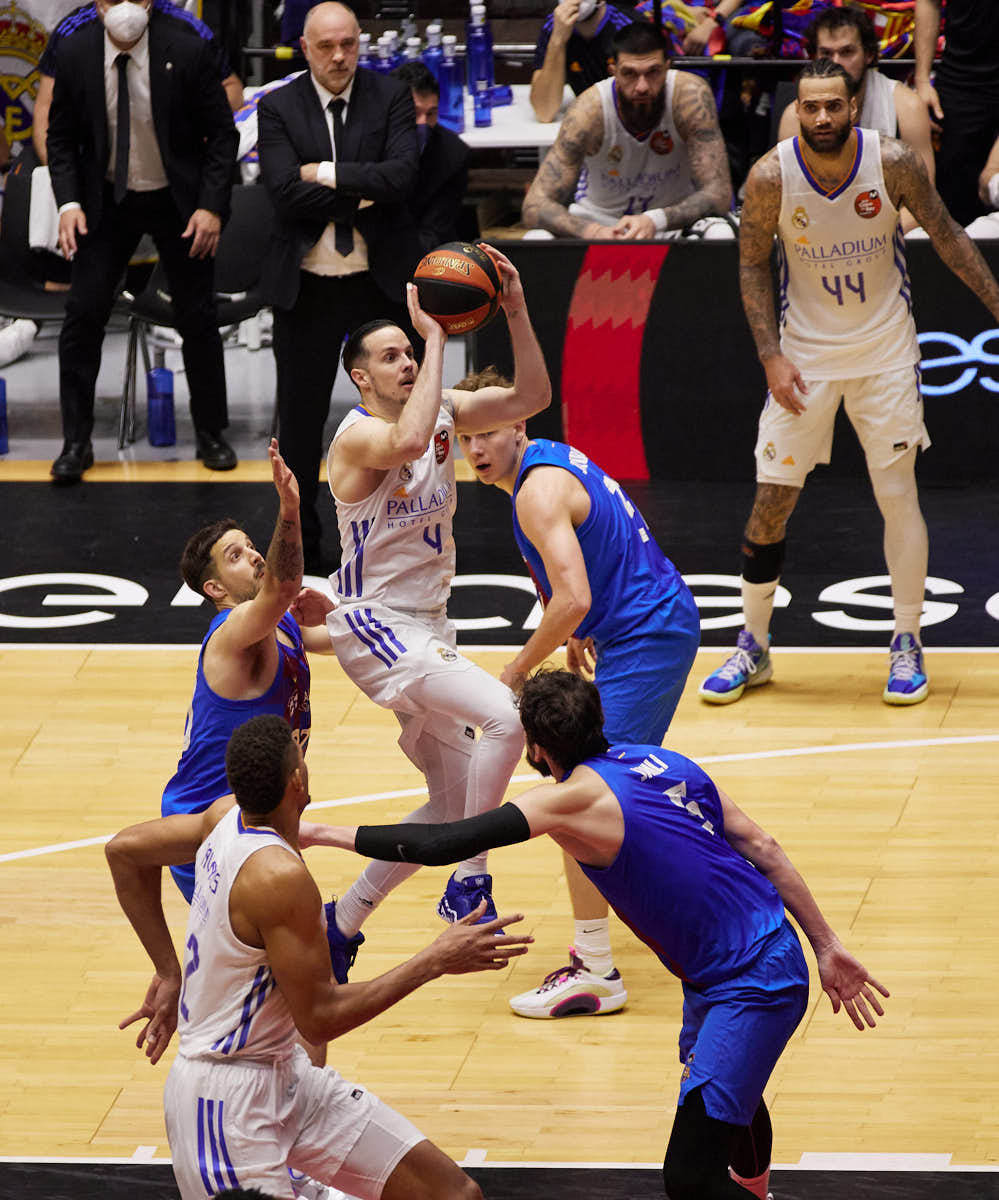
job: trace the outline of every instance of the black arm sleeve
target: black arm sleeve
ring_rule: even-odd
[[[433,865],[444,865],[456,863],[483,851],[528,840],[531,836],[530,827],[521,810],[510,802],[497,809],[470,818],[443,824],[402,823],[391,825],[358,827],[355,840],[355,852],[370,858]]]

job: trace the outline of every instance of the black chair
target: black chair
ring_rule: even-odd
[[[233,188],[231,213],[219,239],[215,261],[215,287],[219,329],[233,326],[257,313],[266,305],[260,289],[261,266],[273,226],[273,210],[265,187],[256,185],[238,185]],[[172,303],[162,265],[157,265],[143,291],[131,300],[128,312],[128,338],[119,424],[119,449],[135,441],[135,424],[137,357],[141,351],[147,373],[150,367],[148,332],[150,326],[175,327]]]
[[[18,319],[29,319],[39,323],[63,320],[67,293],[62,290],[46,290],[42,278],[44,271],[39,269],[44,258],[56,256],[32,251],[29,246],[28,236],[31,189],[31,163],[24,156],[8,171],[4,193],[3,211],[0,217],[0,315]]]

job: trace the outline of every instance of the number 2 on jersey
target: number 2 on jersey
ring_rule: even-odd
[[[184,973],[184,981],[179,1002],[179,1010],[182,1017],[185,1021],[189,1019],[189,1012],[184,1002],[184,995],[187,985],[190,976],[197,971],[200,965],[197,938],[192,934],[188,939],[186,948],[190,951],[191,955],[186,965]]]

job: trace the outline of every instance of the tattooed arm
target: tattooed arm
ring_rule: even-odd
[[[897,209],[904,207],[911,211],[924,229],[941,259],[989,309],[995,319],[999,322],[999,285],[973,241],[950,215],[930,181],[923,160],[911,147],[898,140],[883,138],[881,142],[884,175],[889,194]]]
[[[717,112],[710,88],[700,77],[679,72],[674,90],[673,115],[677,130],[686,145],[694,191],[678,203],[639,215],[622,217],[615,227],[615,236],[628,239],[652,237],[656,231],[685,228],[705,216],[723,216],[731,207],[732,187],[727,153],[718,122]]]
[[[583,92],[568,109],[554,144],[542,163],[526,195],[523,206],[523,221],[529,228],[544,228],[556,235],[594,239],[612,237],[612,227],[568,213],[568,206],[573,197],[585,157],[594,155],[600,148],[603,137],[603,119],[600,95],[595,86]]]
[[[747,179],[740,225],[740,283],[742,302],[760,360],[764,367],[768,388],[775,400],[790,412],[800,414],[805,408],[796,392],[808,392],[796,366],[781,354],[775,310],[770,258],[779,218],[781,203],[781,174],[778,153],[775,148],[756,163]]]

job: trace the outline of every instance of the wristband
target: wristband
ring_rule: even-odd
[[[665,232],[668,227],[668,223],[665,209],[659,208],[660,209],[648,210],[643,214],[651,219],[657,233]]]

